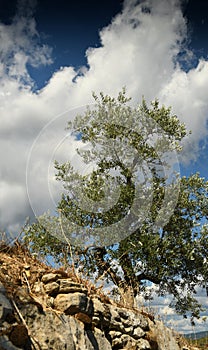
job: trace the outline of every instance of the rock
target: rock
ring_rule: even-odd
[[[155,321],[155,323],[149,321],[150,327],[151,332],[155,334],[155,339],[158,345],[158,349],[178,350],[182,349],[181,348],[178,343],[177,338],[178,337],[174,336],[173,331],[170,329],[164,326],[164,324],[160,321]]]
[[[108,306],[102,303],[99,299],[99,298],[96,297],[92,299],[93,303],[93,310],[94,308],[93,316],[92,320],[95,325],[99,325],[104,324],[102,325],[108,326],[110,321],[111,316],[110,311]]]
[[[138,337],[142,337],[149,328],[148,322],[143,315],[127,309],[116,307],[112,305],[109,306],[111,318],[110,319],[110,328],[114,330],[117,330],[126,334],[135,335],[135,338],[138,339]],[[135,330],[138,329],[137,331]]]
[[[151,348],[150,343],[145,339],[139,339],[137,342],[137,349],[140,350],[151,350]],[[152,349],[156,349],[160,350],[158,349],[164,350],[162,349],[166,350],[164,349],[171,350],[167,347],[164,347],[160,348],[156,347],[158,348],[152,348]]]
[[[44,288],[46,293],[51,296],[52,295],[54,295],[58,293],[59,289],[59,284],[55,282],[50,282],[48,283],[44,286]]]
[[[105,333],[99,329],[97,328],[95,328],[93,332],[90,330],[87,331],[87,334],[88,338],[93,346],[93,349],[106,350],[112,350],[112,347],[110,343],[105,336]]]
[[[16,298],[21,302],[27,304],[25,303],[29,303],[33,301],[33,300],[28,291],[28,288],[25,286],[20,286],[22,287],[18,287],[15,292],[15,298]]]
[[[59,293],[71,293],[78,292],[82,293],[87,294],[87,290],[82,284],[75,282],[70,279],[61,279],[57,281],[60,285]]]
[[[42,314],[38,313],[36,307],[30,305],[30,308],[27,308],[27,310],[22,310],[26,321],[28,326],[32,331],[33,336],[37,341],[41,350],[63,350],[61,349],[70,350],[82,350],[93,349],[93,346],[90,347],[90,342],[86,336],[84,329],[84,324],[73,317],[64,315],[58,317],[51,311],[46,312],[48,313]]]
[[[1,293],[0,294],[0,319],[2,322],[6,320],[9,315],[13,313],[13,308],[10,302],[6,296],[5,294]]]
[[[146,333],[145,332],[142,328],[138,327],[137,327],[133,330],[133,334],[132,335],[134,339],[138,339],[145,336]]]
[[[85,331],[85,325],[81,322],[72,316],[66,315],[64,314],[59,317],[57,317],[51,310],[44,314],[39,313],[35,305],[28,305],[21,310],[28,326],[32,333],[34,338],[38,342],[40,350],[93,350],[97,349],[102,350],[113,350],[109,342],[106,338],[104,332],[96,328],[93,332],[90,330]]]
[[[3,284],[0,282],[0,293],[5,294],[6,294],[6,290]]]
[[[55,281],[61,277],[61,274],[53,273],[47,273],[49,274],[45,274],[43,275],[41,281],[42,279],[42,282],[46,284],[47,283]]]
[[[62,311],[67,315],[73,315],[79,312],[85,313],[86,314],[90,316],[93,312],[93,305],[92,300],[82,293],[71,293],[69,294],[58,294],[56,298],[54,300],[54,307],[61,311]]]
[[[13,344],[12,343],[6,336],[0,336],[0,350],[21,350],[22,348],[17,347]],[[31,348],[27,347],[29,348],[24,348],[27,349],[29,350]]]
[[[121,338],[122,334],[121,332],[115,331],[109,331],[109,335],[112,340],[116,339]]]
[[[91,324],[92,322],[92,318],[86,314],[81,312],[79,312],[75,314],[75,318],[86,324]]]
[[[181,341],[172,331],[164,326],[162,322],[150,320],[146,315],[140,314],[138,310],[129,309],[101,301],[99,297],[94,295],[90,298],[87,294],[87,290],[82,284],[72,281],[71,279],[56,273],[50,273],[43,276],[43,281],[35,284],[30,294],[26,285],[17,287],[14,298],[18,307],[18,312],[13,306],[6,294],[4,286],[0,283],[0,326],[1,330],[0,339],[0,350],[31,350],[34,344],[38,344],[38,348],[42,350],[116,350],[181,350],[186,348],[186,343]],[[24,321],[20,321],[20,314]],[[36,289],[37,296],[33,293]]]
[[[44,292],[44,286],[43,282],[37,281],[39,282],[35,282],[33,288],[33,292],[37,294],[43,294]]]
[[[122,347],[122,348],[124,347],[128,349],[131,347],[136,346],[137,344],[136,340],[135,340],[130,336],[126,334],[123,334],[119,337],[117,337],[112,340],[112,347],[118,348],[118,349]]]

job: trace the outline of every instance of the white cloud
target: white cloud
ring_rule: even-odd
[[[18,224],[22,212],[22,221],[31,210],[26,195],[26,164],[31,147],[35,139],[42,130],[47,130],[55,126],[56,138],[52,139],[55,148],[66,135],[64,128],[70,116],[70,109],[93,102],[91,95],[92,90],[97,92],[102,91],[115,96],[125,84],[129,95],[133,97],[133,103],[140,101],[143,94],[148,101],[158,96],[162,102],[172,105],[174,110],[193,132],[191,141],[194,151],[196,151],[199,140],[207,135],[206,127],[208,106],[207,98],[208,84],[208,62],[202,59],[197,67],[186,73],[176,64],[177,56],[184,47],[187,36],[187,26],[182,14],[179,1],[153,0],[144,1],[140,4],[136,1],[124,1],[123,11],[115,17],[109,25],[100,31],[101,47],[88,49],[86,53],[89,68],[83,67],[78,71],[72,67],[63,67],[53,74],[50,80],[42,90],[34,91],[32,82],[27,68],[28,64],[38,67],[52,62],[51,49],[42,43],[33,17],[34,1],[29,2],[30,6],[25,6],[23,2],[19,2],[19,11],[10,25],[0,24],[0,51],[1,55],[0,70],[1,74],[0,85],[0,129],[1,183],[3,190],[7,195],[7,201],[1,201],[0,216],[1,227]],[[52,178],[50,187],[53,187],[53,176],[46,171],[51,165],[52,152],[51,145],[52,138],[46,138],[41,145],[42,149],[41,153],[34,155],[34,161],[37,166],[31,172],[32,180],[30,186],[31,192],[37,194],[37,203],[41,203],[41,208],[48,209],[43,188]],[[186,157],[193,157],[195,153],[187,149]],[[58,123],[46,125],[57,116]],[[9,206],[10,215],[5,215],[6,205]],[[19,205],[12,198],[13,193],[15,198],[20,198]],[[74,147],[70,147],[68,151],[72,157]],[[65,155],[67,143],[64,144]]]
[[[196,68],[191,69],[187,74],[181,68],[177,67],[172,76],[169,83],[164,87],[160,93],[161,100],[167,105],[170,105],[174,107],[174,111],[186,125],[188,130],[192,131],[192,135],[188,137],[185,143],[185,149],[183,155],[184,158],[187,162],[191,159],[196,159],[199,154],[199,140],[204,140],[206,145],[207,132],[208,110],[208,91],[207,87],[208,69],[208,62],[201,58]]]
[[[0,23],[0,40],[1,44],[0,46],[1,68],[1,83],[4,84],[4,80],[8,78],[8,77],[16,79],[17,82],[26,82],[32,84],[32,82],[27,69],[27,63],[34,67],[38,67],[40,65],[46,65],[52,63],[51,54],[52,50],[49,46],[40,44],[40,38],[36,28],[36,23],[34,18],[32,17],[33,13],[34,1],[23,2],[19,1],[18,11],[11,24],[6,24]]]
[[[156,319],[160,319],[170,328],[172,328],[177,331],[183,333],[187,333],[205,331],[207,330],[208,316],[208,305],[206,293],[205,289],[199,287],[195,289],[197,293],[195,296],[198,301],[202,306],[204,310],[201,314],[202,317],[199,320],[195,319],[195,326],[192,326],[189,318],[185,319],[184,317],[179,315],[175,313],[174,309],[169,306],[174,298],[170,295],[166,295],[165,297],[160,297],[155,293],[153,293],[153,300],[145,301],[141,294],[137,300],[140,307],[145,307],[147,311],[154,315]],[[151,285],[152,291],[155,291],[159,288],[155,285]]]

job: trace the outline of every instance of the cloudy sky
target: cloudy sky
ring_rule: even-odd
[[[178,0],[149,0],[139,1],[133,0],[79,1],[19,0],[0,0],[0,192],[0,229],[16,232],[27,216],[32,217],[55,207],[57,196],[57,186],[54,180],[53,160],[73,159],[76,145],[73,141],[69,144],[65,127],[68,120],[84,110],[86,104],[93,103],[92,91],[116,95],[125,85],[133,104],[140,102],[143,95],[149,101],[158,98],[161,103],[172,106],[173,110],[192,132],[191,136],[185,141],[183,154],[179,161],[182,176],[198,171],[207,179],[208,146],[207,148],[208,122],[208,4],[206,0],[192,0],[182,3]]]

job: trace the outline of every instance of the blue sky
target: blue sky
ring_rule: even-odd
[[[184,150],[179,160],[182,176],[198,171],[207,178],[208,149],[207,145],[208,127],[208,3],[204,0],[192,0],[182,3],[177,0],[148,0],[140,1],[132,0],[80,1],[18,0],[0,0],[0,158],[1,162],[0,175],[0,228],[16,233],[27,216],[32,217],[49,209],[53,210],[61,191],[54,179],[53,159],[66,160],[68,157],[76,162],[75,151],[77,143],[71,140],[69,149],[65,128],[67,121],[77,113],[83,111],[86,105],[93,102],[91,92],[95,91],[116,95],[124,85],[134,104],[140,103],[143,94],[148,102],[156,98],[166,105],[171,105],[174,111],[192,133],[184,143]]]

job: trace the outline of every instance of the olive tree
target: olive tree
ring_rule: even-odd
[[[156,290],[159,295],[171,294],[173,298],[171,305],[184,316],[190,312],[192,318],[199,317],[200,307],[195,297],[197,286],[206,286],[207,276],[207,244],[208,183],[197,173],[187,177],[180,178],[179,171],[178,156],[182,149],[182,140],[188,136],[185,125],[181,123],[177,116],[171,113],[171,108],[161,107],[156,99],[149,107],[144,99],[138,107],[133,107],[123,88],[116,99],[102,93],[98,96],[94,94],[95,104],[93,108],[87,107],[85,113],[77,116],[74,120],[69,122],[68,127],[74,140],[82,141],[84,147],[77,150],[77,155],[82,161],[82,171],[77,171],[70,161],[63,164],[55,163],[58,181],[62,181],[64,188],[63,194],[57,207],[57,218],[45,214],[27,229],[26,235],[34,250],[41,249],[43,253],[58,256],[64,251],[69,260],[74,256],[80,257],[74,260],[87,275],[96,274],[113,283],[124,303],[133,304],[135,298],[140,292],[149,298],[150,285],[157,286]],[[70,246],[70,252],[63,250]]]

